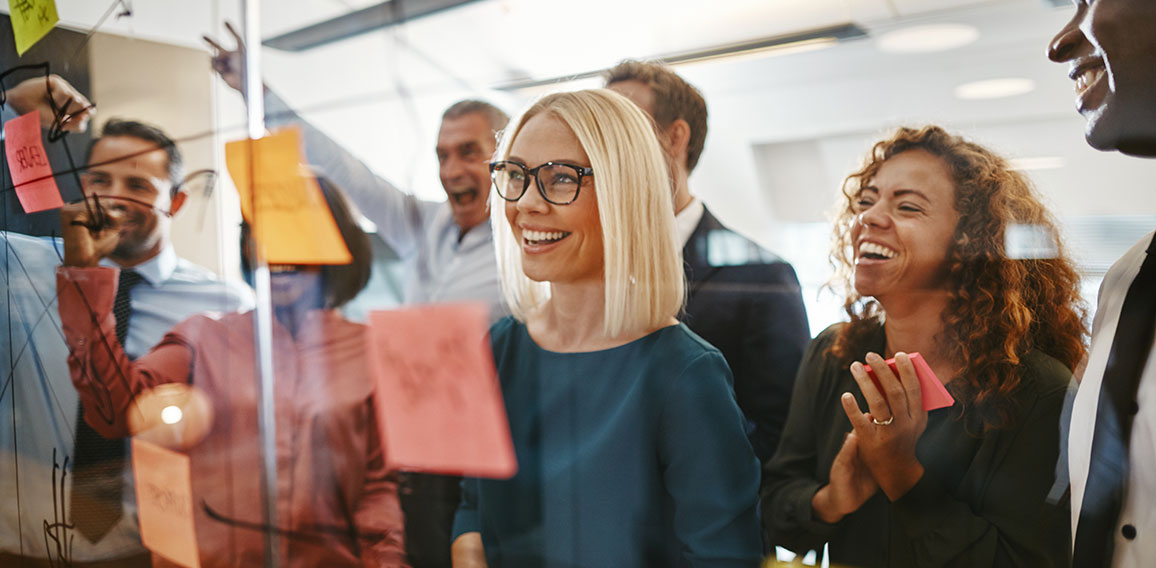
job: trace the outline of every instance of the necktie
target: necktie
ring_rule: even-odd
[[[85,422],[83,404],[78,404],[78,411],[73,465],[72,469],[73,477],[71,496],[71,518],[75,528],[91,542],[95,543],[109,532],[123,514],[123,475],[125,464],[127,439],[108,440],[97,433]],[[133,270],[121,270],[113,310],[116,320],[116,339],[124,346],[131,314],[130,290],[141,281],[141,276]],[[92,348],[104,348],[102,344]]]
[[[1075,538],[1073,567],[1110,566],[1112,558],[1116,527],[1122,507],[1129,466],[1129,446],[1134,413],[1138,412],[1136,400],[1140,379],[1153,343],[1154,330],[1156,326],[1156,237],[1150,244],[1140,270],[1127,291],[1105,370],[1098,403],[1088,476]]]

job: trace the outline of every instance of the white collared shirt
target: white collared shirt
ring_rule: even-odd
[[[1109,354],[1118,325],[1124,298],[1145,257],[1145,251],[1154,236],[1150,232],[1111,267],[1101,286],[1087,368],[1073,404],[1069,437],[1069,472],[1071,479],[1071,510],[1072,534],[1075,535],[1088,477],[1098,402]],[[1142,374],[1137,396],[1139,411],[1134,420],[1129,448],[1129,472],[1123,507],[1116,527],[1113,566],[1122,567],[1151,566],[1156,556],[1156,345],[1153,346]],[[1136,532],[1133,540],[1123,536],[1128,525]]]
[[[685,247],[701,220],[705,211],[702,201],[693,196],[691,202],[675,215],[675,234],[680,250]]]

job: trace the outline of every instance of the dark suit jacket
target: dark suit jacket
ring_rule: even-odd
[[[748,434],[757,456],[764,462],[774,454],[785,422],[797,369],[810,336],[799,283],[792,266],[748,239],[726,228],[706,209],[702,218],[684,248],[683,254],[688,284],[688,301],[682,320],[692,330],[721,351],[733,371],[737,401],[748,422]]]

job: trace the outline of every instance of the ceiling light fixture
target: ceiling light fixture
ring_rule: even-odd
[[[939,52],[958,48],[975,42],[980,35],[978,29],[972,26],[961,24],[930,24],[904,28],[891,31],[878,36],[876,43],[879,50],[886,53],[899,54],[924,53]]]
[[[1010,169],[1018,171],[1027,171],[1046,170],[1062,168],[1067,164],[1064,158],[1056,156],[1041,156],[1039,157],[1028,157],[1008,159]]]
[[[423,17],[471,3],[478,0],[388,0],[383,2],[264,40],[262,44],[267,47],[289,51],[298,52],[354,37],[366,33]]]
[[[1035,90],[1035,82],[1025,78],[999,78],[972,82],[959,85],[954,89],[954,94],[957,98],[965,100],[983,100],[1010,97],[1024,94]]]
[[[867,33],[864,29],[853,23],[842,24],[785,35],[763,38],[749,41],[647,57],[640,59],[660,61],[671,66],[745,56],[760,56],[783,55],[821,49],[832,46],[840,42],[866,37]],[[563,83],[599,76],[604,72],[603,68],[578,73],[547,78],[515,80],[494,86],[495,90],[513,91]]]

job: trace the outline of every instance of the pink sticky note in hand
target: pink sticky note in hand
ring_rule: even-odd
[[[62,207],[63,203],[41,140],[39,111],[33,111],[5,123],[3,129],[4,133],[6,158],[18,198],[25,212],[30,213]]]
[[[132,456],[141,540],[146,548],[172,562],[188,568],[199,568],[200,564],[196,538],[194,505],[191,486],[190,464],[188,456],[140,439],[133,439],[132,444]]]
[[[952,406],[955,400],[919,353],[910,353],[908,355],[915,369],[917,378],[921,388],[922,404],[924,412]],[[863,365],[877,388],[882,392],[878,379],[869,365]],[[895,358],[885,360],[894,374],[898,376]]]
[[[375,404],[387,462],[390,467],[405,470],[480,477],[509,478],[517,471],[517,465],[500,388],[487,335],[489,308],[481,304],[439,304],[370,313],[367,350],[376,382]]]

